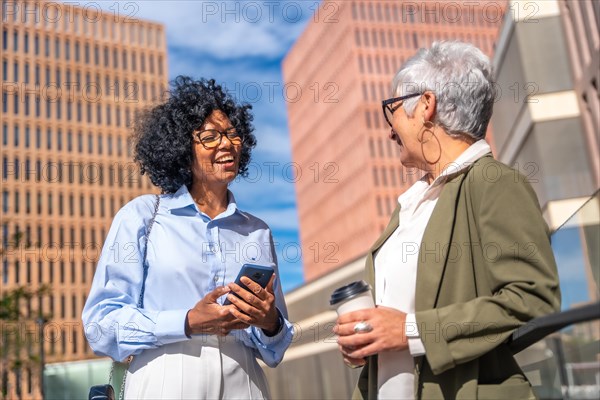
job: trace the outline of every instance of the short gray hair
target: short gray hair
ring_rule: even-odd
[[[467,136],[477,140],[485,138],[487,126],[491,117],[496,93],[491,64],[489,58],[480,50],[471,44],[455,41],[433,42],[431,49],[421,49],[404,64],[393,79],[392,90],[395,96],[432,91],[436,96],[436,115],[433,122],[441,126],[452,136]],[[405,100],[404,109],[408,115],[412,116],[420,97]]]

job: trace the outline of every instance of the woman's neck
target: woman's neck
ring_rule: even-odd
[[[474,141],[464,140],[466,139],[452,137],[446,134],[440,135],[442,139],[441,146],[441,154],[437,162],[429,165],[427,178],[430,185],[449,165],[455,162],[458,157],[472,145]]]
[[[228,202],[228,194],[227,185],[213,185],[209,187],[201,182],[193,182],[191,187],[189,190],[190,194],[200,210],[206,214],[212,219],[213,219],[227,208]]]

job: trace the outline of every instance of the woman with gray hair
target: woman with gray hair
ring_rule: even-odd
[[[367,253],[366,275],[374,289],[376,308],[357,311],[340,316],[334,331],[339,335],[338,344],[347,365],[354,368],[364,366],[355,396],[359,398],[445,398],[449,399],[504,398],[518,399],[535,397],[530,384],[516,363],[506,343],[513,331],[533,318],[558,310],[561,304],[557,270],[549,239],[549,233],[534,192],[521,174],[493,159],[489,145],[484,140],[496,94],[489,60],[477,47],[461,42],[435,42],[430,49],[422,49],[400,69],[393,81],[394,98],[382,102],[384,115],[391,128],[390,137],[400,148],[400,160],[403,165],[423,171],[423,177],[401,195],[389,225]]]

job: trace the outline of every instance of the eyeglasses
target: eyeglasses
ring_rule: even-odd
[[[402,106],[404,100],[421,95],[423,93],[414,93],[403,96],[388,99],[382,101],[382,107],[385,119],[388,124],[393,128],[392,123],[393,114],[396,110]],[[394,107],[391,106],[392,104],[398,102],[402,102]]]
[[[226,136],[229,141],[234,145],[238,145],[242,143],[242,139],[241,135],[237,132],[236,128],[232,127],[227,129],[224,131],[220,131],[215,129],[211,129],[195,132],[194,133],[195,137],[198,139],[205,149],[211,149],[217,147],[221,144],[223,136]]]

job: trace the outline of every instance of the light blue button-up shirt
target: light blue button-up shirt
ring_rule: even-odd
[[[248,263],[274,267],[277,277],[274,286],[277,308],[285,321],[280,333],[272,337],[266,336],[261,329],[254,327],[232,331],[233,336],[250,348],[269,366],[277,366],[292,339],[292,326],[287,319],[287,311],[277,271],[277,261],[270,229],[263,221],[237,208],[233,194],[229,192],[229,204],[224,212],[212,219],[198,209],[185,184],[175,194],[161,195],[159,209],[149,237],[147,256],[148,273],[146,280],[143,308],[137,307],[143,276],[142,262],[146,227],[153,214],[156,198],[152,195],[141,196],[126,204],[116,215],[106,239],[82,317],[88,341],[96,354],[107,355],[116,360],[122,360],[128,356],[138,354],[144,350],[187,339],[184,330],[186,313],[210,291],[234,281],[243,264]],[[219,299],[220,304],[224,301],[224,296]]]

